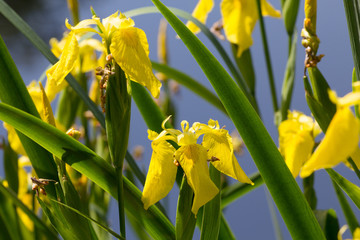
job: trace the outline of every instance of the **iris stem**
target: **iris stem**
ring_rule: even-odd
[[[350,157],[347,159],[350,164],[355,172],[358,178],[360,179],[360,172],[357,166],[354,161],[353,161],[351,157]]]
[[[117,182],[118,190],[118,205],[119,217],[120,233],[121,237],[126,238],[125,223],[125,217],[124,202],[124,198],[123,193],[124,195],[123,184],[123,180],[122,167],[116,167]]]
[[[274,112],[277,112],[278,110],[277,96],[276,91],[274,78],[272,69],[272,65],[270,55],[266,33],[265,28],[265,24],[263,19],[260,0],[256,0],[259,18],[260,27],[263,45],[266,63],[269,81],[272,98],[273,108]]]

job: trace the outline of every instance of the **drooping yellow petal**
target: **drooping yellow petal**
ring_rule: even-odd
[[[5,122],[4,121],[3,125],[6,130],[7,130],[8,134],[8,141],[12,149],[17,153],[21,155],[27,155],[25,150],[22,145],[18,136],[14,128],[10,125]]]
[[[41,95],[42,102],[43,114],[42,120],[47,123],[52,124],[50,125],[56,126],[55,120],[51,106],[44,89],[40,81],[39,84],[41,91],[42,94]]]
[[[310,175],[314,171],[323,168],[330,168],[335,166],[339,163],[343,161],[355,151],[358,146],[360,125],[359,120],[355,118],[353,114],[349,108],[342,108],[338,109],[331,122],[324,138],[310,159],[306,162],[301,171],[300,176],[304,178]]]
[[[99,18],[94,17],[91,19],[87,19],[83,20],[76,25],[77,26],[71,26],[73,25],[69,24],[68,19],[65,20],[65,24],[67,28],[71,30],[71,32],[80,33],[93,32],[98,34],[101,35],[101,33],[94,28],[90,25],[97,25],[103,32],[103,27],[101,23]]]
[[[150,92],[156,99],[160,93],[161,83],[155,76],[152,71],[151,63],[148,56],[148,47],[144,48],[144,43],[148,46],[146,36],[144,32],[140,29],[133,27],[130,28],[120,29],[114,33],[111,41],[110,50],[115,60],[124,71],[130,78],[131,80],[136,82],[146,87]]]
[[[68,36],[61,56],[59,61],[48,70],[46,72],[47,78],[46,91],[48,95],[49,100],[51,101],[55,98],[56,94],[66,86],[65,78],[75,66],[75,63],[78,57],[79,51],[78,43],[74,32],[70,32]]]
[[[220,5],[223,22],[224,31],[227,38],[230,42],[238,45],[238,49],[237,56],[240,57],[243,51],[247,49],[252,45],[253,41],[251,35],[258,19],[258,15],[257,11],[256,1],[240,0],[223,0]],[[263,15],[269,15],[275,17],[280,17],[280,12],[275,10],[267,1],[263,0],[261,2],[262,5]]]
[[[198,144],[193,144],[180,147],[175,154],[175,158],[180,164],[184,171],[187,178],[188,183],[194,192],[194,198],[192,208],[192,212],[196,215],[199,208],[208,202],[212,199],[218,194],[219,190],[210,178],[207,163],[207,153],[206,149],[202,146]]]
[[[202,145],[204,147],[208,150],[207,155],[208,159],[212,159],[214,157],[218,159],[212,162],[212,163],[215,168],[221,172],[241,182],[246,183],[253,184],[252,182],[246,175],[240,166],[238,162],[233,153],[233,149],[232,140],[227,130],[223,129],[212,129],[207,133],[205,133],[203,138]]]
[[[165,141],[161,141],[156,143],[154,141],[152,144],[153,151],[149,168],[141,199],[144,204],[144,208],[147,209],[154,204],[164,197],[169,193],[173,186],[175,181],[177,168],[173,162],[173,155],[175,151],[172,145]]]
[[[194,10],[192,13],[192,16],[201,22],[205,24],[209,13],[210,13],[213,8],[214,4],[214,1],[212,0],[199,0],[199,1]],[[186,25],[193,33],[197,33],[201,30],[193,22],[189,21],[188,22]]]
[[[293,138],[291,139],[287,139],[286,146],[285,148],[284,146],[284,155],[285,161],[294,178],[296,178],[298,175],[302,166],[309,158],[312,152],[315,143],[313,138],[310,133],[311,132],[305,131],[301,131],[291,137]]]

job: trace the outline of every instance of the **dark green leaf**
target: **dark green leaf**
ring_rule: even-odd
[[[327,172],[333,181],[346,193],[359,209],[360,209],[360,188],[356,185],[349,181],[332,169],[326,169]]]
[[[316,209],[317,201],[316,193],[314,188],[314,184],[315,174],[313,173],[308,177],[304,178],[303,181],[304,195],[311,208],[314,210]]]
[[[358,221],[353,211],[344,194],[336,182],[332,181],[334,188],[340,204],[346,220],[350,230],[352,233],[353,234],[356,228],[357,228],[360,226]]]
[[[5,177],[7,181],[10,188],[16,193],[18,193],[19,182],[18,175],[18,156],[16,152],[11,148],[10,144],[5,142],[5,140],[4,139],[2,144],[4,155],[3,159],[4,163],[4,167]]]

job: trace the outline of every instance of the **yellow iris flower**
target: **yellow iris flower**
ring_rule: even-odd
[[[234,155],[233,150],[232,140],[226,129],[220,129],[218,122],[210,119],[207,125],[196,122],[190,127],[187,121],[181,121],[182,131],[175,129],[165,129],[164,125],[169,118],[163,122],[163,131],[159,134],[148,129],[148,137],[152,142],[152,146],[153,152],[142,196],[142,201],[146,210],[169,193],[175,181],[177,169],[177,165],[181,165],[187,178],[188,183],[194,192],[194,198],[192,208],[192,212],[196,215],[199,208],[215,197],[219,192],[219,190],[210,178],[207,163],[209,160],[213,166],[221,172],[244,183],[253,184],[241,168]],[[180,148],[176,150],[168,141],[169,140],[178,144]],[[197,140],[203,134],[203,139],[201,144],[197,144]],[[171,159],[175,159],[174,163]]]
[[[258,19],[258,15],[257,4],[255,0],[222,0],[220,5],[223,24],[225,34],[228,41],[238,45],[238,49],[237,56],[240,57],[243,51],[249,48],[253,43],[251,35]],[[206,19],[214,4],[213,0],[200,0],[195,8],[193,12],[193,16],[203,23],[205,23]],[[272,5],[267,0],[261,0],[262,16],[269,16],[278,18],[281,17],[280,11],[274,9]],[[186,24],[195,34],[200,29],[190,22]]]
[[[47,71],[47,76],[50,81],[54,82],[57,86],[62,84],[66,75],[74,68],[79,52],[79,45],[76,36],[88,32],[95,32],[101,36],[103,43],[109,54],[111,53],[115,61],[123,70],[130,80],[134,81],[148,88],[151,93],[154,97],[158,97],[160,93],[161,84],[159,80],[154,76],[149,58],[149,49],[147,39],[145,33],[140,29],[134,27],[134,21],[122,14],[117,12],[102,20],[94,15],[91,19],[87,19],[80,22],[75,26],[71,26],[66,19],[66,26],[71,30],[68,36],[61,56],[59,62]],[[92,28],[97,27],[98,29]]]
[[[294,178],[298,176],[300,170],[303,165],[310,157],[315,144],[314,140],[317,135],[321,133],[320,127],[318,125],[312,118],[307,116],[300,112],[294,111],[288,113],[288,118],[279,125],[279,146],[281,154],[283,155],[286,163]]]
[[[330,98],[337,106],[337,110],[332,120],[329,125],[324,138],[312,156],[304,165],[300,174],[301,177],[307,177],[314,171],[323,168],[331,168],[344,161],[350,156],[354,156],[353,159],[358,168],[360,167],[360,162],[358,157],[353,155],[358,154],[358,149],[360,125],[359,119],[355,117],[350,108],[351,105],[360,104],[360,92],[353,92],[348,94],[342,98],[338,98],[335,92],[329,91]]]

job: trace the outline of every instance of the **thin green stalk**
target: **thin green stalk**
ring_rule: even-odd
[[[122,167],[117,167],[116,170],[117,182],[119,183],[117,184],[118,190],[118,209],[119,213],[120,229],[120,233],[121,237],[126,238],[125,219],[125,214],[124,199],[123,195],[124,191],[123,180]]]
[[[353,161],[351,157],[350,156],[347,160],[350,164],[352,168],[356,174],[359,180],[360,180],[360,172],[357,166],[354,161]]]
[[[256,0],[259,18],[260,27],[263,45],[266,62],[267,69],[270,87],[271,90],[272,100],[274,112],[277,112],[278,110],[277,96],[276,91],[275,84],[272,67],[269,49],[268,47],[268,43],[265,28],[265,24],[263,19],[260,0]]]

